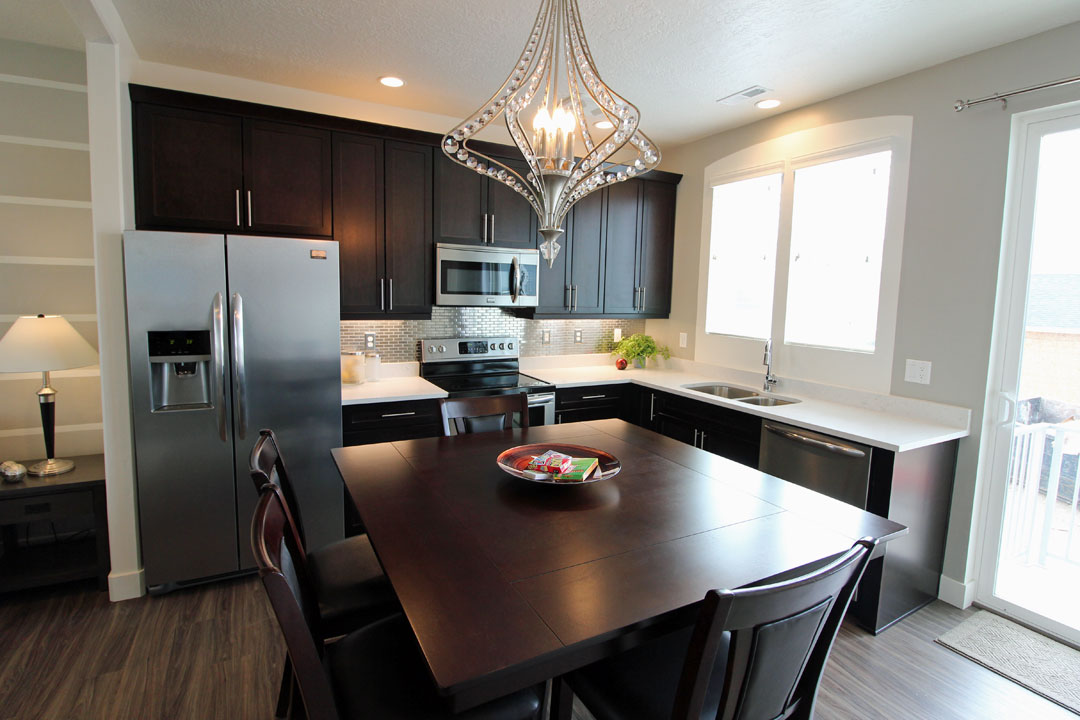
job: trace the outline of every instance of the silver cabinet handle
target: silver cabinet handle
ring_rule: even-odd
[[[490,219],[491,228],[490,235],[490,243],[493,244],[495,243],[495,215],[493,212]]]
[[[701,431],[699,442],[699,447],[700,449],[704,449],[704,445],[706,437],[706,433],[703,431]]]
[[[566,284],[564,294],[564,305],[569,312],[572,308],[572,286]]]
[[[574,285],[572,287],[572,296],[573,300],[572,311],[577,313],[578,305],[578,286]]]
[[[698,437],[699,431],[696,429],[694,429],[694,436],[693,445],[695,448],[698,447]]]
[[[582,396],[581,398],[582,400],[597,399],[602,399],[607,397],[608,396],[602,394],[600,395],[594,395]]]
[[[252,211],[252,195],[251,190],[247,190],[246,196],[247,204],[247,223],[248,227],[251,227],[253,222]]]
[[[655,394],[650,392],[650,401],[649,420],[653,422],[655,415],[654,409],[655,399]]]
[[[484,212],[483,219],[483,227],[482,244],[488,244],[488,214]]]
[[[212,344],[214,369],[212,378],[217,414],[218,433],[221,441],[227,442],[225,395],[226,372],[224,359],[225,353],[224,346],[225,342],[224,333],[223,299],[221,292],[215,294],[212,306]],[[239,191],[237,191],[237,199],[239,199]]]
[[[243,306],[242,296],[235,292],[232,296],[232,338],[235,374],[237,422],[237,430],[239,439],[245,439],[247,426],[246,372],[245,362]]]
[[[387,413],[382,414],[381,417],[384,418],[401,417],[412,416],[416,414],[415,410],[409,412]]]
[[[641,296],[640,311],[644,312],[646,304],[646,293],[647,287],[642,285],[641,290]]]
[[[380,278],[380,310],[386,310],[385,286],[386,278]]]
[[[389,277],[388,281],[389,289],[389,305],[388,310],[392,312],[394,304],[393,297],[393,279]]]
[[[818,448],[834,453],[856,458],[865,457],[865,452],[860,449],[838,443],[827,442],[765,423],[762,427],[768,431],[799,443]]]
[[[237,227],[241,227],[241,218],[240,195],[240,189],[236,189],[235,194],[235,201],[236,223]]]

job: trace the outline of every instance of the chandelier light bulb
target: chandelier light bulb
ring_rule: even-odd
[[[640,115],[638,108],[618,94],[600,78],[587,43],[576,0],[541,0],[539,11],[525,47],[505,82],[484,104],[443,137],[442,149],[448,158],[471,169],[485,172],[524,197],[538,216],[541,236],[540,252],[551,268],[560,249],[558,240],[566,214],[578,200],[608,184],[632,178],[656,168],[660,161],[660,149],[639,129]],[[493,122],[503,121],[529,167],[523,174],[469,146],[470,139]],[[625,168],[613,167],[609,159],[628,145],[634,152]],[[594,129],[614,131],[593,138],[586,117],[602,114],[609,119],[595,124]],[[533,111],[530,134],[522,123]],[[575,153],[580,142],[582,156]]]

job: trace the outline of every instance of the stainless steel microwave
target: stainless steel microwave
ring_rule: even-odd
[[[538,306],[539,251],[530,249],[512,249],[438,243],[436,247],[436,279],[435,304],[441,306],[533,307]]]

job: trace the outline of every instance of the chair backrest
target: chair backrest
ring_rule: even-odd
[[[302,545],[306,548],[306,541],[300,508],[274,432],[269,429],[261,429],[259,433],[259,437],[252,449],[249,460],[249,471],[257,492],[261,492],[262,487],[269,482],[280,489],[288,514],[294,523]]]
[[[731,591],[708,591],[693,632],[672,715],[674,720],[700,720],[707,698],[720,697],[717,720],[775,720],[779,718],[812,718],[817,690],[828,656],[854,591],[866,567],[876,541],[865,537],[833,562],[811,573],[780,583]],[[717,660],[723,654],[727,664],[717,666]],[[725,668],[721,678],[719,666]]]
[[[459,434],[509,429],[513,427],[513,413],[520,413],[520,427],[528,428],[528,393],[522,392],[517,394],[443,399],[440,402],[444,436],[453,435],[452,428]]]
[[[322,662],[323,650],[318,627],[318,606],[311,584],[304,552],[283,502],[280,489],[275,484],[265,484],[260,491],[260,498],[253,516],[251,531],[251,545],[260,576],[285,639],[293,670],[309,720],[338,720],[339,716],[331,685]]]

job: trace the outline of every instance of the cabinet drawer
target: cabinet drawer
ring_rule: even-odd
[[[42,520],[47,520],[80,515],[88,515],[93,513],[93,500],[91,491],[82,491],[78,492],[58,493],[41,496],[5,499],[0,502],[0,524],[10,524]]]
[[[621,404],[624,397],[625,385],[620,384],[616,385],[605,385],[587,386],[558,389],[556,395],[556,404],[558,409],[584,406],[597,407]]]
[[[398,428],[416,425],[437,424],[441,422],[438,401],[434,400],[411,401],[350,405],[343,407],[343,431],[347,433],[379,428]]]

